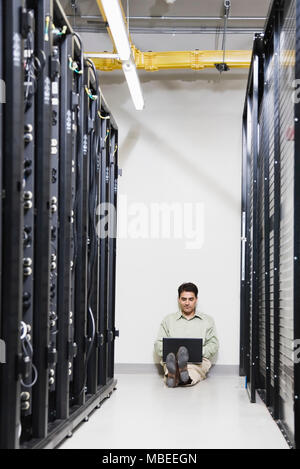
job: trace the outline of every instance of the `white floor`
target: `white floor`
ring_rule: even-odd
[[[71,438],[65,440],[61,445],[61,450],[74,448],[87,449],[172,449],[176,448],[185,449],[241,448],[288,449],[286,442],[262,401],[258,398],[256,404],[250,404],[244,385],[244,379],[237,376],[228,376],[212,375],[206,380],[193,387],[169,389],[165,385],[161,377],[155,374],[120,374],[116,376],[118,381],[117,388],[109,399],[105,400],[100,408],[91,414],[89,421],[80,425]]]

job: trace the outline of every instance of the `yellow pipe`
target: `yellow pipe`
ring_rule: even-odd
[[[162,52],[143,52],[132,46],[132,50],[137,69],[143,69],[149,71],[154,71],[170,69],[186,69],[201,70],[207,68],[214,68],[215,64],[223,61],[223,51],[218,50],[214,51],[205,50]],[[252,51],[234,50],[232,51],[226,51],[225,61],[229,68],[249,68],[251,60]],[[92,58],[95,65],[98,70],[107,71],[117,70],[122,68],[122,62],[116,59],[96,58]]]

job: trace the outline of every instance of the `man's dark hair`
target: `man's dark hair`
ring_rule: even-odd
[[[192,283],[183,283],[183,284],[179,286],[178,291],[178,298],[180,298],[180,296],[183,291],[192,292],[194,293],[196,298],[198,297],[198,289],[196,285]]]

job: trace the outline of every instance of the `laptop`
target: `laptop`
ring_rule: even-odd
[[[203,338],[163,338],[163,362],[166,362],[166,358],[168,354],[172,352],[176,355],[177,351],[180,346],[184,346],[188,349],[189,353],[189,362],[198,363],[202,363],[202,354]]]

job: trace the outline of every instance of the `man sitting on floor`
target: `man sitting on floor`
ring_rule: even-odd
[[[175,387],[179,385],[193,385],[200,381],[205,379],[207,373],[211,367],[214,358],[218,350],[219,343],[216,334],[215,325],[213,319],[207,315],[196,311],[198,293],[198,289],[196,285],[192,283],[184,283],[178,287],[178,300],[180,311],[168,315],[162,320],[155,345],[155,350],[157,354],[161,359],[160,363],[164,367],[165,381],[168,387]],[[188,363],[189,356],[187,348],[183,346],[179,347],[177,354],[171,353],[167,355],[165,365],[162,361],[162,342],[164,337],[190,338],[203,338],[203,359],[202,363]]]

